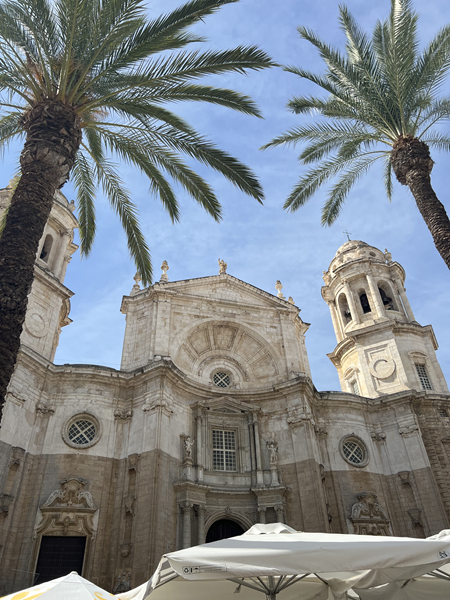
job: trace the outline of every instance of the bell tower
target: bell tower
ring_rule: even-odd
[[[329,357],[338,370],[342,391],[369,397],[374,397],[409,390],[432,390],[436,392],[449,392],[435,353],[438,345],[431,325],[422,326],[416,321],[404,288],[405,272],[401,265],[393,260],[388,250],[384,252],[361,241],[349,241],[340,247],[323,277],[325,285],[322,289],[322,296],[329,306],[338,344]]]
[[[78,247],[73,241],[74,237],[74,231],[79,225],[73,213],[75,206],[73,201],[69,203],[63,194],[58,190],[55,194],[53,206],[37,251],[34,272],[34,279],[29,297],[26,316],[21,336],[21,343],[30,348],[48,360],[53,361],[59,339],[61,328],[73,322],[69,319],[70,299],[73,294],[64,284],[64,280],[67,267],[72,255]],[[15,185],[15,180],[11,180],[6,188],[0,190],[0,215],[8,207]]]

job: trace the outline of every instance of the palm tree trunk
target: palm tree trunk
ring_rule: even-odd
[[[444,206],[437,197],[431,185],[430,176],[433,164],[427,144],[409,135],[400,137],[394,145],[391,157],[391,163],[395,174],[400,183],[408,186],[413,195],[419,210],[433,238],[435,246],[449,269],[450,269],[450,221]]]
[[[72,108],[54,100],[45,100],[24,114],[23,123],[27,136],[25,145],[20,157],[21,169],[21,178],[12,197],[4,230],[0,238],[0,420],[5,399],[6,390],[13,372],[20,345],[20,338],[34,274],[34,264],[40,240],[50,213],[56,190],[63,186],[68,177],[81,141],[81,130],[78,118]]]

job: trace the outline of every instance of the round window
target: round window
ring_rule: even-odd
[[[231,382],[231,378],[229,374],[225,372],[221,371],[217,371],[213,376],[213,381],[216,386],[222,388],[226,388],[230,386]]]
[[[85,449],[95,444],[98,440],[100,436],[100,425],[97,419],[93,415],[87,414],[79,414],[70,418],[63,427],[62,436],[65,442],[72,447],[81,448]]]
[[[361,467],[365,466],[368,462],[368,454],[367,449],[363,441],[357,437],[352,435],[353,436],[347,436],[341,441],[340,448],[343,458],[350,464],[354,466]]]

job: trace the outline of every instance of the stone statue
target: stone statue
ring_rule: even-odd
[[[384,254],[384,256],[387,263],[388,261],[388,263],[392,261],[392,255],[386,248]]]
[[[192,447],[194,444],[195,440],[196,439],[192,440],[191,436],[187,436],[184,440],[184,449],[185,459],[191,459],[192,457]]]
[[[227,264],[224,260],[219,258],[218,260],[219,266],[219,274],[226,274],[227,270]]]
[[[272,441],[267,443],[267,448],[269,449],[270,455],[270,462],[271,466],[276,466],[278,462],[278,451],[277,444]]]
[[[326,271],[323,271],[323,277],[322,277],[326,286],[328,286],[330,284],[331,278],[330,274]]]

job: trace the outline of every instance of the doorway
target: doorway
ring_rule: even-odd
[[[81,576],[82,572],[86,543],[86,536],[42,536],[38,559],[36,567],[36,574],[37,578],[33,585],[42,583],[68,574],[74,570]]]
[[[235,522],[231,520],[226,519],[222,519],[213,523],[209,529],[206,538],[206,543],[208,543],[244,534],[244,529],[240,525]]]

